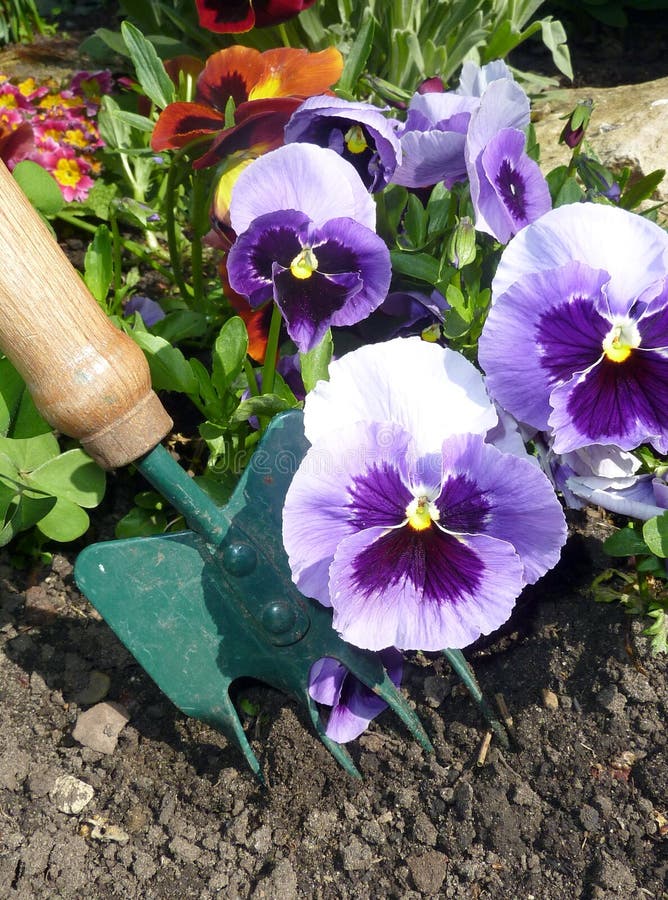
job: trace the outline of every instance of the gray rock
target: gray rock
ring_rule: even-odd
[[[193,864],[199,857],[201,852],[200,848],[181,837],[176,837],[169,843],[169,851],[177,858]]]
[[[611,88],[586,88],[562,91],[557,99],[552,99],[536,106],[536,134],[541,150],[541,168],[546,172],[559,165],[568,164],[571,151],[557,140],[565,122],[562,117],[568,114],[580,100],[593,99],[594,109],[586,141],[604,165],[615,172],[629,165],[635,177],[640,177],[658,169],[666,169],[665,135],[668,131],[668,77],[654,81]],[[658,194],[660,199],[668,199],[668,173],[659,186]]]
[[[59,776],[49,793],[49,798],[56,808],[63,813],[76,815],[82,811],[92,799],[95,793],[93,788],[88,784],[70,775]]]
[[[72,734],[73,738],[84,746],[99,752],[109,754],[113,753],[116,747],[119,734],[130,718],[127,711],[121,704],[109,701],[97,704],[79,715]]]
[[[0,757],[0,788],[4,788],[10,791],[18,791],[21,785],[28,775],[30,764],[30,758],[29,754],[15,746],[10,746],[5,749]]]
[[[416,888],[428,895],[436,894],[440,889],[445,878],[448,858],[441,852],[434,850],[429,850],[422,854],[413,854],[407,860],[409,870]]]
[[[80,691],[76,698],[77,703],[83,705],[91,705],[100,702],[107,694],[111,685],[111,679],[107,674],[96,670],[89,673],[88,683],[84,689]]]
[[[416,817],[413,828],[413,833],[416,840],[431,847],[435,847],[438,836],[438,831],[426,814],[421,812]]]

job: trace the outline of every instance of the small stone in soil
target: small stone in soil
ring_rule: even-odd
[[[129,720],[129,715],[127,711],[121,704],[114,702],[98,703],[85,712],[79,715],[72,734],[73,738],[84,746],[99,752],[109,754],[114,752],[120,732]]]
[[[89,675],[88,685],[80,691],[76,698],[77,703],[83,705],[91,705],[100,702],[107,694],[111,685],[111,679],[107,674],[94,669]]]
[[[57,778],[49,794],[49,798],[56,808],[60,811],[67,814],[78,814],[87,806],[94,796],[94,789],[88,784],[70,775],[64,775]]]

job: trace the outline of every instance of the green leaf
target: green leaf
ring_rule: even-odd
[[[327,381],[329,377],[328,369],[333,353],[333,342],[331,332],[329,328],[321,342],[309,352],[300,354],[300,362],[302,379],[307,392],[311,391],[319,380]]]
[[[645,200],[650,198],[655,192],[665,176],[666,172],[663,168],[652,172],[637,181],[626,189],[620,198],[619,205],[623,208],[629,210],[633,210]]]
[[[638,532],[634,530],[632,526],[627,526],[610,535],[603,543],[603,549],[609,556],[616,557],[623,557],[637,555],[645,555],[649,552],[647,545]]]
[[[22,378],[7,358],[1,358],[0,363],[0,437],[21,438],[28,438],[51,432],[51,427],[38,412]]]
[[[403,274],[428,283],[433,286],[439,281],[440,273],[440,262],[430,255],[423,253],[409,253],[398,251],[391,251],[392,269],[399,274]]]
[[[239,424],[247,421],[250,417],[255,416],[259,418],[266,417],[271,417],[282,411],[292,408],[292,404],[275,394],[264,394],[243,400],[232,415],[230,419],[230,424]]]
[[[59,498],[52,509],[42,518],[37,523],[38,530],[47,538],[60,542],[70,542],[82,536],[88,529],[90,522],[88,515],[80,506],[70,500]]]
[[[164,533],[167,527],[167,518],[164,511],[134,507],[115,525],[115,536],[120,539],[153,535]]]
[[[96,229],[94,237],[85,254],[84,269],[84,280],[88,288],[100,305],[104,305],[113,277],[113,265],[112,242],[110,230],[106,225],[102,224]]]
[[[57,502],[55,497],[39,497],[22,494],[6,513],[5,522],[0,527],[0,547],[4,546],[10,542],[19,532],[24,531],[32,527],[47,515]]]
[[[191,395],[196,394],[198,389],[197,380],[189,363],[181,351],[176,348],[159,336],[145,332],[132,330],[129,334],[144,351],[149,365],[154,389],[159,390],[175,391]]]
[[[351,93],[366,65],[373,46],[375,21],[371,14],[367,12],[367,17],[358,33],[352,46],[347,55],[345,66],[337,87],[339,91]]]
[[[651,637],[651,650],[655,654],[668,652],[668,612],[662,606],[656,605],[652,605],[646,614],[655,621],[645,629],[644,634]]]
[[[87,508],[96,507],[101,502],[105,491],[106,477],[104,471],[82,450],[77,448],[61,454],[35,469],[26,479],[26,484]]]
[[[652,553],[659,558],[664,559],[668,557],[668,510],[667,512],[646,521],[643,527],[643,537],[649,548]]]
[[[136,71],[138,80],[145,93],[158,109],[162,109],[174,100],[174,85],[167,73],[154,47],[134,25],[127,21],[121,23],[121,32]]]
[[[574,76],[567,41],[566,33],[561,22],[557,20],[553,20],[551,15],[540,21],[543,42],[551,52],[554,63],[557,68],[572,81]]]
[[[53,458],[58,456],[60,452],[58,442],[53,433],[49,432],[41,435],[22,439],[0,438],[0,455],[9,459],[20,473],[27,473],[32,471]]]
[[[240,317],[236,316],[228,320],[223,326],[214,345],[213,352],[211,381],[219,397],[224,397],[230,386],[241,370],[245,361],[248,348],[248,336],[245,324]]]
[[[41,166],[31,160],[25,160],[18,163],[13,170],[13,176],[34,207],[45,216],[54,216],[63,209],[65,202],[60,188],[54,177]]]

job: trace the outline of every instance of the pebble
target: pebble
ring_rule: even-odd
[[[428,895],[437,894],[441,887],[446,876],[448,856],[436,850],[429,850],[422,854],[414,854],[408,857],[407,862],[415,887],[420,891]]]
[[[553,710],[557,710],[559,707],[559,699],[556,693],[548,689],[543,688],[541,692],[543,705],[546,709]]]
[[[108,693],[111,685],[111,678],[105,673],[95,670],[90,672],[87,686],[77,694],[76,701],[79,704],[89,706],[97,703],[104,699]]]
[[[68,814],[78,814],[87,806],[94,796],[94,789],[88,784],[70,775],[63,775],[58,777],[49,793],[49,799],[59,811]]]
[[[72,735],[75,740],[84,746],[101,753],[111,754],[115,750],[120,732],[129,720],[129,713],[121,704],[110,701],[97,704],[78,716]]]

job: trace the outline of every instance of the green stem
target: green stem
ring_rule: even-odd
[[[251,396],[259,396],[259,391],[255,371],[247,356],[244,362],[244,368],[247,379],[249,389]]]
[[[185,281],[181,264],[176,226],[176,219],[175,212],[177,204],[177,190],[179,183],[180,168],[179,163],[182,157],[182,152],[176,151],[167,172],[165,196],[166,202],[166,228],[170,259],[174,279],[185,302],[190,305],[192,294]]]
[[[120,298],[122,287],[122,246],[117,217],[112,210],[110,218],[112,241],[113,276],[114,290],[114,306],[113,313],[120,312]]]
[[[147,264],[170,282],[173,280],[173,274],[170,270],[156,262],[153,255],[145,251],[140,245],[133,241],[126,238],[121,237],[120,242],[121,246]],[[89,233],[94,234],[98,227],[86,221],[77,216],[65,211],[61,211],[55,215],[60,220]]]
[[[284,47],[289,47],[291,46],[287,31],[284,23],[281,23],[277,28],[279,34],[282,41]]]
[[[202,234],[200,229],[201,207],[206,201],[208,194],[207,186],[199,172],[193,172],[192,205],[191,219],[193,224],[193,233],[191,241],[191,253],[193,308],[198,311],[203,311],[205,306],[205,294],[203,270]]]
[[[274,385],[279,338],[282,321],[281,313],[278,307],[274,304],[272,314],[265,356],[265,360],[262,371],[262,394],[269,394],[273,392]]]

